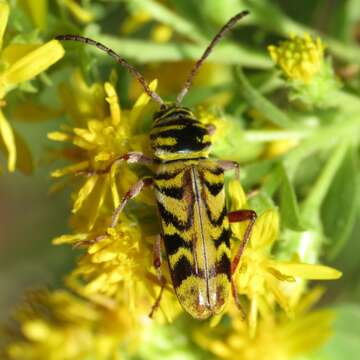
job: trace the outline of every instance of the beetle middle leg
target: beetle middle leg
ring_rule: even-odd
[[[120,214],[128,202],[130,200],[138,195],[144,187],[147,187],[152,185],[153,183],[153,179],[149,177],[145,177],[133,185],[128,192],[127,192],[118,206],[115,210],[113,214],[111,223],[110,227],[114,228],[116,225],[118,221]]]
[[[156,238],[154,243],[153,252],[153,264],[155,268],[157,273],[157,277],[161,285],[160,293],[157,297],[149,315],[150,318],[152,318],[156,310],[159,308],[161,300],[166,283],[166,281],[161,271],[162,258],[161,251],[161,240],[162,238],[160,233]]]
[[[217,162],[220,167],[221,168],[225,171],[235,169],[235,176],[238,181],[240,181],[240,167],[238,163],[234,161],[228,160],[218,160]]]
[[[241,242],[234,258],[231,264],[231,280],[232,292],[235,302],[237,306],[242,312],[244,315],[244,312],[241,306],[238,298],[238,294],[236,288],[233,277],[245,248],[249,240],[253,226],[256,220],[257,216],[256,212],[252,210],[240,210],[231,212],[227,214],[230,223],[240,222],[245,221],[249,221],[248,225],[245,231],[243,238]]]

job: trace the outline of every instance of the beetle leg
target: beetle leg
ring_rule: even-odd
[[[227,215],[230,223],[246,221],[250,221],[247,227],[242,241],[232,262],[231,267],[231,273],[234,274],[238,265],[244,250],[247,244],[250,237],[251,232],[257,216],[256,212],[252,210],[240,210],[236,211],[230,212]]]
[[[240,168],[238,163],[234,161],[226,160],[218,160],[217,162],[220,167],[225,171],[235,169],[235,176],[238,181],[240,181]]]
[[[118,165],[123,161],[125,161],[128,163],[136,163],[146,165],[150,165],[153,163],[152,159],[144,155],[143,153],[139,152],[129,152],[127,153],[114,159],[106,168],[99,170],[83,170],[76,173],[77,175],[81,175],[84,174],[88,176],[97,175],[101,175],[110,172],[111,168]]]
[[[158,295],[149,315],[150,318],[152,318],[156,310],[159,308],[162,296],[165,286],[166,282],[165,279],[162,274],[161,269],[162,260],[161,251],[161,235],[159,234],[156,238],[154,243],[153,254],[153,264],[155,268],[157,273],[157,277],[161,285],[161,287],[159,295]]]
[[[143,188],[149,186],[153,184],[153,179],[149,177],[147,177],[140,180],[132,186],[128,192],[126,193],[121,202],[115,210],[113,214],[111,223],[110,227],[114,228],[116,225],[118,221],[120,214],[126,205],[129,200],[135,197],[140,193]]]
[[[257,216],[256,212],[252,210],[237,210],[239,211],[228,212],[228,218],[230,223],[245,221],[250,221],[245,231],[244,237],[231,264],[231,283],[232,293],[235,303],[242,313],[243,318],[245,318],[245,312],[239,301],[238,294],[234,280],[233,276],[240,261],[241,257],[250,237],[251,232]]]
[[[206,125],[206,127],[207,131],[210,136],[215,134],[216,130],[216,126],[212,124],[210,124]]]

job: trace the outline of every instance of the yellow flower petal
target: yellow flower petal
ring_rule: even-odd
[[[72,138],[67,134],[62,132],[56,131],[55,132],[51,132],[47,134],[48,139],[55,141],[63,142],[64,141],[68,141]]]
[[[299,277],[303,279],[322,280],[326,280],[337,279],[343,276],[341,272],[333,268],[327,266],[314,264],[306,264],[300,263],[272,261],[271,266],[276,269],[283,274],[288,276],[292,276]]]
[[[93,191],[92,190],[91,199],[89,199],[89,201],[92,205],[89,210],[89,213],[87,214],[88,218],[88,224],[87,226],[89,230],[91,230],[95,224],[97,218],[106,196],[108,188],[109,178],[108,176],[104,177],[101,177],[97,183],[97,185]]]
[[[52,240],[52,243],[56,245],[67,243],[72,243],[86,240],[88,235],[89,234],[83,233],[76,233],[78,234],[68,235],[63,235]]]
[[[258,248],[270,245],[277,239],[279,228],[279,216],[277,211],[273,209],[269,209],[262,214],[260,216],[256,221],[251,235],[251,246],[254,248]]]
[[[51,330],[45,322],[41,320],[33,320],[35,321],[29,321],[27,322],[22,326],[22,330],[25,335],[25,336],[34,341],[42,341],[49,337]]]
[[[81,22],[86,23],[90,22],[94,19],[94,15],[90,12],[81,7],[79,4],[72,0],[63,0],[64,3],[72,14],[75,17]]]
[[[130,115],[129,124],[133,128],[136,124],[142,111],[147,104],[149,103],[150,99],[150,98],[144,91],[139,97],[135,103],[132,110],[131,111]],[[155,79],[149,84],[149,88],[153,91],[155,91],[157,87],[158,81],[159,80]]]
[[[8,22],[9,12],[9,6],[7,2],[3,1],[1,1],[0,4],[0,49],[1,51],[5,30]]]
[[[247,202],[246,195],[240,183],[237,179],[232,179],[229,183],[229,191],[231,198],[231,210],[234,211],[246,208],[247,206]]]
[[[4,72],[1,78],[2,82],[10,87],[14,86],[22,82],[32,79],[40,73],[44,71],[64,56],[64,49],[58,40],[52,40],[29,53],[17,61]]]
[[[89,177],[85,183],[81,188],[79,191],[77,196],[73,207],[72,212],[75,213],[80,209],[83,203],[87,198],[93,190],[96,184],[98,179],[98,178],[99,177],[96,175]]]
[[[114,165],[111,167],[110,176],[110,182],[112,197],[114,205],[114,208],[116,208],[119,206],[120,202],[120,197],[118,191],[116,180],[116,175],[117,167],[118,166]]]
[[[11,173],[15,170],[16,162],[16,149],[14,133],[10,125],[4,116],[1,110],[0,111],[0,136],[1,136],[3,140],[8,153],[8,169]]]
[[[68,166],[61,169],[58,169],[52,172],[51,175],[53,177],[61,177],[65,175],[77,173],[77,172],[85,170],[89,168],[89,161],[82,161],[84,162],[77,163],[73,165]]]
[[[21,58],[25,56],[35,50],[42,46],[40,45],[42,44],[18,44],[14,43],[16,44],[11,44],[5,48],[4,49],[1,54],[1,58],[6,64],[10,66]]]
[[[114,126],[115,126],[119,125],[121,118],[121,112],[117,94],[112,84],[108,82],[107,81],[104,85],[105,92],[107,96],[106,99],[110,106],[110,110],[112,122]]]

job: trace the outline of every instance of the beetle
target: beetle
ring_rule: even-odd
[[[131,65],[111,49],[92,39],[76,35],[59,35],[55,39],[77,41],[92,45],[107,53],[128,70],[140,83],[147,94],[161,106],[153,116],[153,124],[149,135],[153,154],[152,159],[139,152],[130,152],[119,157],[115,160],[155,166],[154,176],[141,179],[126,193],[120,204],[115,210],[112,218],[111,227],[115,227],[121,212],[128,201],[138,195],[145,186],[154,187],[160,221],[161,234],[157,238],[154,244],[154,264],[162,288],[150,313],[151,317],[159,305],[165,285],[165,280],[161,273],[161,241],[164,245],[174,289],[178,299],[184,310],[197,319],[205,319],[222,312],[227,304],[231,290],[237,304],[239,304],[236,290],[232,276],[236,269],[248,240],[257,215],[253,210],[240,210],[228,213],[226,209],[224,182],[224,171],[235,169],[239,179],[239,168],[237,162],[211,159],[209,155],[211,143],[210,139],[214,128],[204,125],[196,118],[191,110],[181,106],[181,102],[188,91],[197,72],[216,44],[237,22],[250,12],[242,11],[234,16],[221,28],[192,69],[174,103],[165,103],[157,93],[151,90],[143,76]],[[230,222],[249,221],[244,236],[235,257],[231,260],[230,243],[231,235]]]

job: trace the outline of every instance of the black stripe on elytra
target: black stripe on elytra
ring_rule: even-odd
[[[171,224],[177,229],[181,231],[188,230],[193,224],[193,206],[189,204],[188,211],[188,215],[187,220],[185,223],[181,221],[173,214],[165,209],[165,208],[159,201],[157,202],[159,211],[161,217],[167,225]]]
[[[155,189],[162,194],[169,197],[180,200],[184,197],[183,196],[184,191],[183,187],[177,187],[173,186],[169,187],[159,187],[155,182]]]
[[[204,173],[208,172],[214,175],[220,175],[224,173],[224,171],[221,167],[218,167],[214,168],[206,168],[204,169]]]
[[[182,256],[176,263],[173,268],[171,272],[172,275],[173,285],[176,288],[180,286],[183,280],[184,280],[190,276],[193,275],[194,271],[192,266],[188,259],[186,257]]]
[[[206,212],[209,220],[213,226],[218,226],[222,225],[223,222],[225,217],[227,214],[227,210],[225,204],[218,218],[216,219],[213,218],[210,210],[208,206],[207,202],[204,202],[206,208]]]
[[[214,238],[214,243],[216,248],[220,248],[218,247],[223,243],[225,243],[228,248],[230,248],[230,241],[231,233],[230,229],[226,229],[224,227],[219,237],[215,239]]]
[[[169,129],[165,129],[161,131],[161,129],[154,134],[150,134],[150,139],[154,140],[158,138],[175,138],[181,142],[189,142],[190,138],[192,142],[195,137],[200,139],[204,136],[208,134],[207,130],[199,124],[193,123],[186,125],[185,123],[183,127]]]
[[[154,177],[155,180],[170,180],[174,178],[178,175],[183,171],[183,168],[173,172],[166,172],[156,173]]]
[[[210,146],[212,142],[207,142],[203,143],[193,143],[187,144],[185,147],[183,144],[169,145],[156,145],[156,149],[160,149],[166,151],[170,153],[174,153],[178,152],[183,151],[193,152],[202,150]]]
[[[209,182],[205,179],[203,180],[206,187],[213,196],[215,196],[221,192],[224,186],[224,184],[223,182],[217,183],[213,183]]]
[[[175,233],[175,234],[168,235],[170,234],[164,234],[164,242],[167,254],[170,255],[174,255],[177,251],[178,249],[183,247],[188,249],[192,251],[192,243],[190,242],[186,242],[180,235]]]
[[[167,160],[155,158],[153,160],[154,163],[164,164],[180,162],[186,166],[186,162],[191,162],[200,160],[204,160],[207,158],[205,157],[194,157],[192,158],[180,159]]]
[[[231,263],[229,257],[225,254],[223,254],[220,260],[221,261],[217,261],[215,266],[217,275],[218,274],[226,274],[230,282],[231,280]]]

